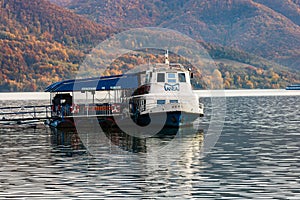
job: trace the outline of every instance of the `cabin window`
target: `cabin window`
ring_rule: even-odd
[[[163,73],[158,73],[157,76],[157,82],[165,82],[165,74]]]
[[[164,104],[165,104],[165,100],[157,100],[157,104],[161,104],[159,105]]]
[[[170,103],[178,103],[178,100],[170,100]]]
[[[185,73],[180,73],[178,74],[179,82],[186,82],[186,78]]]
[[[168,78],[168,83],[176,83],[176,78],[175,73],[169,73],[167,74]]]

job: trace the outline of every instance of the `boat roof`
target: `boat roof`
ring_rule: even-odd
[[[123,74],[119,75],[107,76],[89,78],[79,79],[74,79],[56,82],[48,86],[45,90],[45,92],[61,92],[84,91],[100,91],[118,89],[136,89],[139,85],[139,75],[146,72],[139,72],[137,73]],[[154,69],[154,71],[165,72],[169,72],[186,71],[182,65],[178,63],[173,63],[171,64],[156,64]]]
[[[83,91],[95,91],[119,89],[134,89],[138,87],[138,74],[121,74],[123,75],[106,76],[81,79],[75,79],[56,82],[48,86],[45,90],[45,92],[62,92]]]
[[[156,63],[153,67],[155,68],[152,68],[156,71],[174,72],[177,72],[182,71],[180,72],[188,71],[179,63],[173,63],[167,64]]]

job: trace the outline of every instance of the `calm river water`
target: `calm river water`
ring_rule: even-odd
[[[136,138],[126,134],[114,132],[106,133],[92,129],[85,135],[74,130],[57,131],[40,124],[35,128],[24,126],[0,126],[0,199],[10,198],[31,199],[198,199],[269,199],[300,199],[300,96],[277,96],[272,97],[230,97],[226,99],[226,116],[222,132],[216,143],[204,157],[201,153],[210,121],[211,100],[205,97],[206,116],[200,120],[200,125],[180,129],[176,135],[169,134],[165,136],[146,138]],[[18,104],[23,102],[14,102]]]

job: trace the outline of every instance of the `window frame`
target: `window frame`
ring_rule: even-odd
[[[186,77],[186,73],[178,73],[178,79],[180,80],[178,81],[182,83],[187,82]]]
[[[170,100],[168,101],[172,104],[178,103],[178,100]]]
[[[157,82],[165,82],[165,73],[157,73]]]
[[[157,101],[157,105],[162,105],[166,104],[166,100],[164,100],[158,99]]]
[[[167,73],[167,82],[170,83],[176,83],[177,82],[176,73]],[[169,76],[172,75],[174,76]]]

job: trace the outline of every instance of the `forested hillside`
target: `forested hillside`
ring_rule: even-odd
[[[73,0],[64,5],[68,8],[79,14],[83,15],[92,20],[111,27],[126,28],[150,26],[157,26],[169,28],[177,30],[190,36],[195,39],[199,39],[209,43],[213,43],[229,47],[233,47],[265,58],[279,63],[288,67],[300,70],[300,29],[299,25],[300,7],[298,0],[210,0],[151,0],[147,1],[137,0],[104,0],[100,1],[92,0]],[[57,2],[61,0],[54,0]]]
[[[94,43],[104,40],[111,32],[110,29],[90,21],[64,9],[49,3],[48,1],[40,0],[29,1],[17,0],[1,0],[0,14],[0,62],[1,66],[0,77],[0,91],[33,91],[42,90],[50,83],[63,79],[73,77],[79,65],[85,56],[85,51],[88,52],[88,48],[93,46]]]
[[[194,75],[192,82],[195,89],[202,89],[213,88],[212,80],[216,78],[223,79],[224,84],[223,88],[230,89],[234,89],[245,88],[249,89],[260,88],[271,88],[275,89],[280,88],[284,88],[291,82],[299,82],[300,78],[298,73],[289,71],[288,69],[257,56],[253,55],[230,48],[226,48],[201,42],[200,43],[206,49],[214,61],[216,68],[212,73],[208,73],[204,70],[208,67],[200,65],[198,66],[193,66],[187,61],[180,57],[174,56],[171,52],[170,59],[171,62],[179,62],[186,66],[186,68],[192,68]],[[105,71],[105,75],[121,74],[138,66],[146,65],[149,63],[160,63],[164,62],[164,50],[150,54],[140,55],[135,53],[133,54],[124,55],[113,62],[109,68]]]
[[[297,43],[297,38],[289,42],[289,48],[286,44],[293,34],[299,30],[293,25],[286,29],[282,26],[286,19],[282,18],[279,25],[271,20],[269,26],[273,32],[264,32],[255,28],[255,22],[250,20],[253,26],[242,20],[243,26],[251,30],[240,36],[241,40],[236,40],[237,44],[225,45],[230,41],[234,41],[230,34],[237,34],[227,32],[228,24],[238,18],[244,8],[250,17],[243,16],[243,19],[250,19],[266,9],[265,5],[246,2],[245,6],[237,8],[235,3],[216,5],[214,0],[208,1],[182,1],[160,0],[142,1],[134,0],[123,1],[110,0],[112,1],[51,0],[60,6],[51,3],[45,0],[0,0],[0,91],[43,91],[48,84],[65,79],[73,78],[81,64],[93,47],[109,37],[129,27],[138,27],[158,25],[169,27],[175,26],[184,32],[191,35],[198,32],[204,35],[210,36],[211,40],[204,37],[197,40],[209,53],[218,67],[214,73],[224,79],[224,87],[229,88],[282,88],[291,83],[300,82],[299,71],[294,71],[287,68],[267,58],[262,58],[259,54],[263,51],[269,51],[269,54],[285,58],[289,63],[293,57],[295,63],[299,62]],[[134,55],[126,55],[110,66],[105,73],[108,75],[122,73],[140,63]],[[211,78],[198,72],[194,84],[196,88],[206,88],[205,83],[209,83]],[[277,39],[271,37],[275,31],[281,34],[286,33],[286,38],[278,40],[278,44],[257,40],[265,33],[264,39],[269,36],[272,41]],[[250,53],[243,50],[242,45],[248,46],[258,44],[263,47],[254,50]],[[257,17],[263,21],[258,28],[266,25],[264,17]],[[153,62],[160,61],[159,55],[153,55]],[[89,75],[94,76],[102,75],[93,70]],[[221,14],[216,13],[217,8],[222,10]],[[250,35],[256,31],[261,35]],[[273,51],[279,46],[278,53]],[[278,25],[279,31],[273,28]],[[284,49],[287,55],[281,54]],[[298,6],[297,0],[292,1]],[[210,14],[207,10],[215,11]],[[61,7],[68,5],[68,9]],[[228,19],[222,20],[225,15]],[[263,7],[262,11],[257,7]],[[268,11],[269,14],[275,11]]]
[[[266,6],[281,14],[289,19],[295,23],[295,24],[300,25],[300,1],[298,0],[253,0],[256,2]]]

